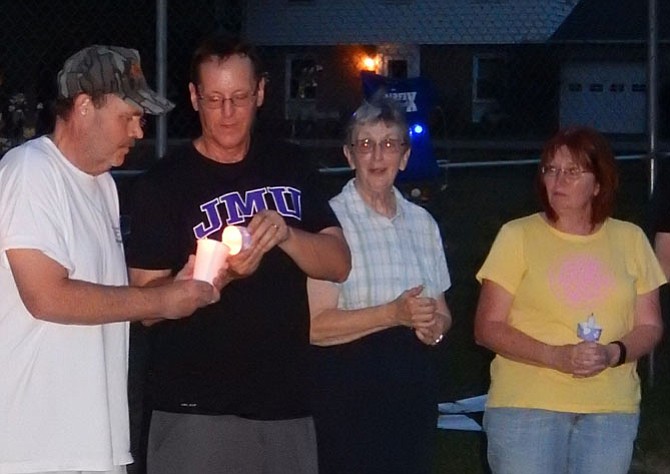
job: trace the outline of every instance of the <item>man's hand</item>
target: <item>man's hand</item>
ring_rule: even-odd
[[[283,217],[277,212],[273,210],[263,210],[254,215],[249,224],[248,229],[252,237],[252,246],[255,246],[261,250],[263,254],[266,253],[274,247],[283,243],[290,238],[290,228],[286,223]]]
[[[178,319],[189,316],[197,309],[215,302],[220,299],[220,293],[215,287],[206,282],[190,279],[175,279],[172,283],[158,287],[163,293],[161,297],[163,309],[160,316],[166,319]]]
[[[158,276],[159,272],[150,272],[131,268],[131,276],[136,284],[154,289],[159,292],[162,310],[154,317],[142,321],[143,325],[150,326],[168,319],[178,319],[190,316],[196,309],[218,301],[220,297],[220,290],[224,285],[223,279],[226,274],[226,267],[222,268],[214,281],[214,287],[206,282],[193,279],[195,255],[190,255],[186,264],[173,278],[166,269],[166,275]]]
[[[220,292],[232,279],[229,274],[228,269],[228,259],[231,256],[227,257],[222,266],[219,270],[212,283],[215,288]],[[175,281],[182,280],[189,280],[193,278],[195,263],[195,255],[191,254],[189,257],[187,262],[181,270],[175,275],[174,279]],[[215,301],[213,299],[212,303],[219,300],[218,296]]]
[[[228,281],[247,277],[254,273],[259,266],[263,256],[273,248],[288,240],[290,233],[290,228],[285,222],[282,216],[275,211],[271,210],[264,210],[254,215],[247,228],[251,236],[251,244],[249,248],[242,251],[236,255],[228,257],[228,268],[227,277]]]

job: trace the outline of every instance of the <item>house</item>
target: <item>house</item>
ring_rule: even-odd
[[[264,115],[287,122],[291,136],[328,137],[362,99],[360,71],[367,68],[391,77],[427,77],[434,86],[437,99],[431,118],[432,136],[456,138],[487,137],[544,138],[562,123],[589,123],[609,133],[636,134],[644,131],[646,110],[646,4],[643,0],[331,0],[248,0],[246,15],[246,35],[262,49],[271,79]],[[662,27],[663,78],[668,76],[667,26]],[[666,24],[670,13],[661,13],[658,18]],[[668,2],[659,1],[661,10],[666,11]]]
[[[497,127],[514,120],[515,116],[531,116],[536,128],[545,129],[552,121],[544,118],[545,110],[539,106],[547,84],[555,86],[556,64],[540,68],[547,42],[575,7],[577,0],[344,0],[335,2],[324,0],[252,0],[247,3],[246,35],[261,47],[270,73],[272,92],[268,97],[266,114],[293,122],[308,121],[316,123],[346,118],[361,100],[360,70],[369,69],[393,77],[424,76],[432,82],[438,99],[433,126],[440,132],[451,135],[466,134],[483,127]],[[541,84],[540,88],[529,89],[526,85],[530,81]],[[515,98],[521,91],[525,97]],[[519,128],[528,129],[524,122]]]

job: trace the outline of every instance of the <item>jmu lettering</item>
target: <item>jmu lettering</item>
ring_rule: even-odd
[[[301,220],[301,193],[299,189],[287,186],[272,186],[247,191],[243,195],[237,192],[226,193],[199,206],[204,215],[202,222],[193,227],[194,234],[197,239],[203,238],[217,232],[227,225],[235,225],[243,223],[261,210],[274,209],[284,217]]]

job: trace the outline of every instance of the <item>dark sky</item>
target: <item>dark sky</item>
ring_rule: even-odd
[[[648,32],[648,0],[582,0],[552,38],[558,40],[622,41],[646,41]],[[670,40],[670,0],[657,0],[658,34],[659,39]]]
[[[55,78],[65,59],[78,50],[91,44],[113,44],[139,50],[143,69],[149,83],[155,85],[156,11],[155,1],[107,0],[0,0],[0,69],[4,76],[4,82],[0,88],[0,101],[17,92],[24,92],[31,99],[50,101],[56,96]],[[179,117],[182,109],[187,114],[190,107],[179,107],[187,98],[188,67],[192,51],[203,36],[215,30],[240,28],[243,16],[243,0],[176,0],[166,2],[168,6],[168,97],[179,105],[169,118],[175,128],[192,122],[189,117]]]

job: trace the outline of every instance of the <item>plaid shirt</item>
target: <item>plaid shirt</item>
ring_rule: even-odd
[[[397,215],[390,219],[377,213],[368,207],[358,193],[352,179],[344,187],[341,193],[331,199],[330,203],[341,224],[352,255],[352,269],[348,278],[341,286],[338,307],[345,310],[358,309],[387,303],[398,297],[403,291],[418,285],[425,285],[423,295],[437,297],[451,286],[442,240],[436,222],[426,210],[408,201],[394,188],[397,205]]]

